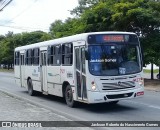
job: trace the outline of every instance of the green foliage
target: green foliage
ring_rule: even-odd
[[[112,16],[112,21],[114,24],[114,28],[117,30],[127,31],[131,31],[134,32],[139,33],[143,36],[145,36],[149,34],[154,32],[157,27],[159,27],[160,21],[159,22],[159,18],[156,17],[160,15],[160,12],[157,12],[157,10],[154,10],[152,6],[149,5],[156,2],[150,2],[147,0],[135,0],[134,2],[132,1],[127,0],[123,0],[123,2],[119,3],[117,3],[113,6],[112,11],[113,15]]]
[[[70,12],[76,17],[70,18],[64,21],[58,20],[54,21],[51,25],[49,34],[39,31],[29,33],[15,34],[10,32],[4,36],[0,36],[0,63],[4,62],[13,63],[13,51],[15,47],[34,43],[43,41],[48,40],[52,38],[58,38],[71,35],[88,32],[107,31],[125,31],[134,32],[138,34],[140,38],[144,52],[144,64],[153,63],[159,66],[160,64],[160,42],[159,44],[160,38],[160,2],[156,2],[153,0],[79,0],[79,6],[78,6]]]
[[[149,69],[143,69],[143,72],[146,73],[151,73],[151,70]],[[153,73],[156,73],[156,75],[159,71],[159,69],[155,69],[154,68]]]
[[[30,44],[39,42],[51,39],[51,36],[48,34],[41,31],[35,31],[37,32],[25,33],[17,34],[13,34],[13,32],[7,32],[9,33],[4,36],[1,36],[0,39],[0,64],[13,64],[14,58],[14,50],[16,47]]]
[[[112,30],[111,27],[112,29],[111,24],[111,12],[106,4],[106,3],[101,2],[98,4],[96,5],[98,6],[94,6],[94,7],[90,9],[85,11],[85,13],[83,13],[81,18],[84,23],[86,23],[86,30],[83,32],[92,32],[101,31]]]
[[[85,29],[85,23],[83,23],[83,21],[81,19],[77,18],[72,18],[74,19],[69,18],[64,22],[60,21],[62,20],[57,20],[53,23],[52,23],[50,28],[50,32],[53,38],[58,38],[66,36],[69,36],[75,34],[83,33]]]
[[[144,64],[153,63],[157,65],[160,65],[160,52],[159,54],[160,46],[159,40],[160,34],[160,2],[156,2],[153,0],[79,0],[79,6],[70,12],[75,15],[75,13],[77,17],[73,18],[70,18],[64,22],[61,21],[60,24],[56,24],[56,20],[51,26],[50,31],[54,37],[55,38],[57,38],[71,35],[79,33],[91,32],[104,31],[124,31],[133,32],[137,33],[140,37],[142,44],[142,45],[144,52]]]
[[[96,4],[101,1],[103,0],[78,0],[79,6],[75,7],[71,12],[72,15],[79,16],[83,13],[84,13],[84,11],[88,9],[92,6]]]
[[[36,32],[26,33],[22,33],[21,41],[24,42],[22,44],[26,45],[35,43],[47,40],[51,39],[51,35],[50,37],[48,34],[41,31],[34,31]]]
[[[6,36],[0,35],[0,41],[2,41],[5,37]]]
[[[151,34],[146,37],[141,39],[141,41],[144,51],[144,58],[145,56],[144,61],[145,64],[153,63],[157,65],[158,67],[160,64],[160,50],[159,52],[160,48],[160,42],[159,44],[160,38],[160,33],[153,33]]]

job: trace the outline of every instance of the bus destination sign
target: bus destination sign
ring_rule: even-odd
[[[124,36],[122,35],[103,35],[103,40],[107,42],[124,42]]]

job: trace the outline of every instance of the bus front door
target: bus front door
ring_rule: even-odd
[[[47,60],[46,55],[47,57],[47,52],[45,51],[41,51],[41,59],[40,57],[41,61],[40,63],[41,71],[40,69],[41,77],[41,82],[42,92],[44,93],[48,93],[47,82]]]
[[[76,62],[76,85],[77,89],[75,90],[77,90],[77,94],[78,100],[87,100],[87,96],[86,81],[86,74],[85,59],[85,46],[78,46],[80,47],[75,47],[75,56],[76,60],[75,58]]]
[[[26,86],[24,85],[25,81],[24,74],[25,73],[24,70],[25,72],[24,65],[24,54],[20,54],[20,77],[21,83],[21,87],[22,87]]]

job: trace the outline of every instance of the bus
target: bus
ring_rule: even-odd
[[[52,40],[46,41],[24,46],[19,47],[15,48],[14,57],[15,80],[16,84],[27,89],[30,96],[35,95],[37,91],[42,93],[46,95],[53,95],[65,98],[66,104],[70,107],[74,107],[77,102],[81,102],[90,104],[99,103],[103,103],[108,102],[112,104],[116,104],[119,100],[136,98],[137,97],[142,97],[144,94],[144,85],[142,65],[142,53],[140,44],[138,36],[134,33],[128,32],[94,32],[90,33],[84,33]]]

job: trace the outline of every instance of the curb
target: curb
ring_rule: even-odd
[[[149,91],[160,92],[160,87],[159,89],[155,88],[148,87],[144,87],[144,89]]]

